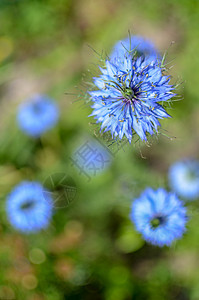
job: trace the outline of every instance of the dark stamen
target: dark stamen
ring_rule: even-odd
[[[33,110],[35,114],[40,114],[43,110],[43,108],[41,104],[42,103],[36,102],[32,105],[32,110]]]
[[[187,180],[190,181],[188,180],[192,181],[195,180],[198,176],[196,172],[194,171],[196,170],[189,170],[186,175]]]
[[[32,208],[33,208],[34,204],[35,206],[35,201],[33,200],[29,200],[31,201],[28,201],[22,204],[20,207],[22,210],[26,210]]]
[[[152,228],[154,229],[161,225],[165,222],[165,217],[161,216],[157,216],[153,218],[150,222]]]

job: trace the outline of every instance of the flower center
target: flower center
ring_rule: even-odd
[[[151,224],[152,229],[155,229],[161,225],[165,223],[166,219],[164,216],[158,216],[154,217],[150,222],[150,226]]]
[[[40,102],[35,102],[34,104],[33,102],[32,108],[33,112],[38,115],[42,113],[43,112],[43,108]]]
[[[132,88],[126,87],[123,91],[123,95],[126,100],[128,100],[132,101],[135,95],[135,94]]]
[[[189,170],[186,175],[186,179],[189,181],[193,181],[198,178],[198,177],[195,171],[193,170]]]
[[[32,209],[34,207],[35,203],[35,201],[34,200],[31,200],[27,201],[20,206],[21,209],[24,210]]]

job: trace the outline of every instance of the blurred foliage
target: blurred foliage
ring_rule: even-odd
[[[135,230],[128,218],[131,202],[146,186],[158,187],[167,185],[167,171],[170,164],[176,160],[185,157],[198,157],[199,123],[199,96],[198,92],[199,72],[199,0],[150,0],[126,0],[122,1],[116,0],[0,0],[0,94],[1,98],[0,139],[0,166],[1,216],[0,229],[1,233],[0,246],[0,299],[57,300],[103,299],[108,300],[174,300],[199,300],[198,280],[199,276],[199,217],[199,205],[197,201],[188,205],[191,218],[185,237],[170,248],[161,249],[146,244]],[[152,140],[150,147],[138,142],[134,145],[125,145],[113,158],[112,165],[101,174],[93,177],[90,181],[73,166],[70,159],[75,148],[86,140],[95,130],[88,115],[92,110],[81,101],[85,94],[90,80],[97,69],[101,53],[108,53],[115,42],[128,35],[128,30],[134,34],[140,34],[151,39],[163,53],[169,47],[168,59],[174,67],[170,71],[175,79],[179,77],[181,83],[178,93],[184,97],[182,101],[174,102],[169,112],[174,118],[162,122],[162,134],[158,140]],[[5,204],[7,195],[16,184],[25,179],[38,180],[42,183],[51,175],[59,172],[64,173],[73,178],[77,187],[77,194],[74,201],[62,208],[55,201],[55,212],[50,228],[35,235],[22,235],[10,227],[5,212]],[[58,126],[42,136],[40,140],[35,140],[25,136],[17,127],[15,119],[17,105],[35,93],[45,93],[57,100],[61,109],[61,116]],[[176,42],[169,48],[172,41]]]

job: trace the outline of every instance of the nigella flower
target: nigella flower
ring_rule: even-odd
[[[97,123],[101,123],[101,130],[110,131],[113,138],[119,137],[121,140],[125,135],[130,143],[134,133],[137,133],[142,140],[147,140],[147,134],[152,135],[156,132],[158,132],[158,126],[160,126],[159,119],[167,118],[170,117],[160,103],[165,103],[174,96],[173,90],[174,86],[169,84],[170,77],[163,74],[163,70],[156,61],[149,63],[148,59],[144,56],[137,58],[126,52],[121,59],[120,55],[118,62],[114,63],[108,60],[106,62],[106,68],[101,70],[102,74],[98,77],[94,79],[94,84],[97,86],[98,90],[89,92],[93,103],[92,107],[93,109],[91,116],[95,116]]]
[[[19,107],[17,116],[17,120],[20,128],[28,135],[34,137],[38,137],[43,133],[48,130],[54,127],[58,120],[59,116],[59,111],[58,107],[54,101],[43,95],[37,95],[27,101],[27,102],[22,103]]]
[[[178,161],[176,162],[170,167],[169,172],[169,179],[170,185],[175,192],[180,196],[185,198],[189,200],[193,200],[197,198],[199,198],[199,162],[195,160],[187,159],[188,160]]]
[[[48,226],[52,216],[53,206],[53,201],[49,193],[46,192],[40,183],[34,182],[24,181],[14,188],[10,194],[7,199],[6,208],[7,214],[9,221],[13,227],[22,232],[27,233],[36,232],[47,227]]]
[[[169,193],[162,188],[157,189],[159,190],[154,190],[148,187],[141,195],[141,196],[133,201],[130,217],[135,225],[137,230],[141,233],[144,239],[154,245],[162,246],[166,245],[169,246],[175,239],[180,239],[185,231],[185,225],[187,221],[186,213],[186,209],[181,201],[177,197],[174,193]]]
[[[140,56],[144,55],[149,62],[157,59],[157,58],[161,59],[159,52],[151,41],[140,36],[132,36],[118,42],[116,44],[113,49],[112,53],[110,55],[110,60],[117,63],[118,58],[120,57],[124,57],[127,51],[128,52],[133,56],[135,55],[139,57]]]
[[[106,147],[95,139],[88,139],[85,143],[81,144],[78,148],[76,148],[71,158],[72,162],[80,171],[80,173],[83,173],[90,180],[92,176],[95,176],[99,174],[103,171],[110,165],[112,158],[112,156]]]

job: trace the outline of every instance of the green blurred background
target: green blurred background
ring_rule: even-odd
[[[199,300],[199,201],[188,204],[190,219],[185,236],[169,248],[158,248],[146,244],[135,230],[128,218],[132,199],[148,186],[155,188],[162,186],[168,188],[167,173],[170,164],[183,157],[199,157],[199,96],[198,92],[199,74],[199,0],[150,0],[119,0],[0,0],[0,189],[0,299],[55,300],[103,300],[174,300]],[[111,166],[102,173],[92,177],[90,181],[72,165],[70,158],[75,148],[85,142],[96,128],[90,123],[92,119],[87,117],[91,112],[90,107],[84,105],[84,97],[92,77],[96,74],[101,54],[110,52],[111,48],[117,40],[127,37],[129,29],[132,34],[141,35],[152,40],[162,54],[169,48],[168,59],[173,67],[169,71],[173,76],[173,81],[182,82],[177,92],[183,96],[183,101],[174,102],[169,111],[173,118],[162,122],[161,134],[158,140],[152,139],[149,147],[142,142],[126,146],[114,156]],[[5,204],[7,195],[17,183],[23,180],[37,180],[43,183],[49,176],[60,172],[66,174],[74,179],[77,189],[77,195],[71,203],[62,208],[55,202],[55,212],[50,227],[46,230],[34,235],[23,235],[17,232],[10,226],[5,213]],[[59,124],[53,129],[43,135],[39,141],[26,137],[16,126],[16,110],[19,103],[36,93],[47,94],[58,102],[61,112]]]

